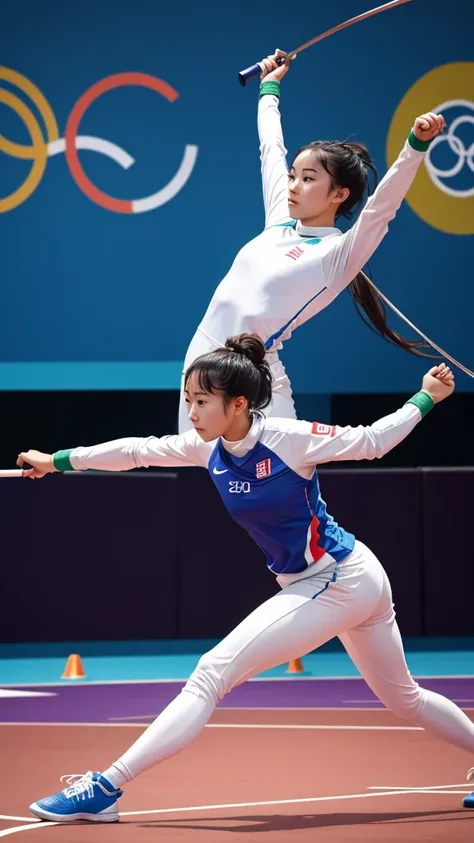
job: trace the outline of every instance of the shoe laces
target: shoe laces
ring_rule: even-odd
[[[467,780],[468,782],[474,780],[474,767],[470,769],[467,774]]]
[[[60,781],[70,786],[63,791],[66,798],[72,798],[78,796],[87,792],[87,796],[91,797],[95,794],[93,790],[94,784],[92,778],[93,774],[91,770],[84,774],[69,774],[61,776]]]

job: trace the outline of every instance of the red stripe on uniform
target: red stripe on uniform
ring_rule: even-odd
[[[319,545],[320,536],[319,531],[319,521],[314,514],[310,526],[311,531],[310,546],[309,544],[311,555],[316,563],[325,553],[325,552]]]

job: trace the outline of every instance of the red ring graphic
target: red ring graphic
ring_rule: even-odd
[[[66,160],[72,176],[82,191],[95,203],[111,211],[128,214],[133,213],[132,201],[116,199],[101,191],[88,179],[80,163],[75,143],[80,121],[90,105],[102,94],[115,88],[130,85],[141,86],[155,91],[171,102],[177,99],[179,95],[170,85],[162,80],[145,73],[135,72],[123,72],[108,76],[92,85],[80,98],[75,105],[68,119],[65,134],[66,147],[65,152]]]

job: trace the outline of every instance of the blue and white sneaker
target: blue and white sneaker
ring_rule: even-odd
[[[33,803],[29,806],[29,810],[38,818],[56,822],[74,822],[80,820],[99,822],[119,822],[119,815],[116,804],[118,798],[123,794],[122,790],[114,788],[107,779],[98,772],[93,773],[89,771],[84,775],[76,775],[62,776],[60,780],[70,785],[60,792]]]
[[[474,792],[467,796],[463,800],[463,805],[465,808],[474,809]],[[472,768],[468,771],[467,778],[468,782],[474,780],[474,768]]]

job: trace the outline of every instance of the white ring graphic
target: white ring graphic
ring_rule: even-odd
[[[192,173],[198,155],[198,146],[186,144],[184,154],[180,165],[174,176],[163,188],[147,197],[131,201],[133,213],[140,213],[153,210],[174,198],[184,186]],[[112,159],[124,169],[128,169],[135,163],[135,159],[119,146],[100,138],[92,136],[76,136],[76,149],[89,150],[101,153]],[[66,144],[65,138],[61,138],[47,144],[48,153],[49,157],[65,152]]]
[[[194,167],[198,151],[198,147],[194,145],[186,145],[184,155],[180,166],[176,173],[166,186],[148,197],[132,201],[132,207],[133,213],[139,213],[152,210],[164,204],[172,199],[182,188],[189,178]]]
[[[91,136],[76,136],[76,149],[83,149],[98,152],[105,155],[113,160],[126,170],[135,163],[135,159],[119,146],[103,139]],[[49,157],[65,152],[66,143],[65,138],[61,138],[47,144],[48,154]]]

